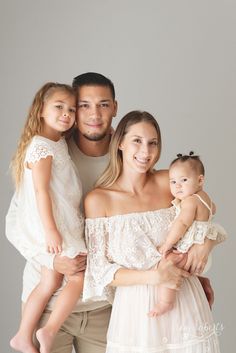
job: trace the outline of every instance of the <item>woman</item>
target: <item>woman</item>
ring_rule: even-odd
[[[114,300],[108,335],[107,353],[119,353],[124,352],[141,353],[167,352],[190,353],[219,352],[219,348],[210,309],[200,282],[196,276],[190,276],[184,271],[173,266],[172,262],[161,260],[157,248],[163,241],[167,234],[169,225],[174,217],[174,210],[171,206],[172,196],[169,189],[168,171],[154,171],[153,167],[160,157],[161,147],[161,136],[159,127],[155,119],[147,112],[134,111],[127,114],[119,123],[111,143],[110,160],[108,167],[97,183],[97,188],[90,193],[85,199],[86,225],[86,237],[89,254],[84,287],[84,300],[91,298]],[[181,278],[185,278],[178,294],[174,308],[166,314],[156,318],[149,318],[148,313],[156,301],[158,292],[155,288],[154,284],[163,284],[167,287],[176,289],[180,286]],[[203,245],[205,260],[216,241],[209,240]],[[198,265],[195,258],[189,266],[193,272],[198,270]],[[186,259],[175,260],[182,268]],[[116,292],[114,297],[114,287],[117,287]],[[162,274],[166,271],[166,277]]]

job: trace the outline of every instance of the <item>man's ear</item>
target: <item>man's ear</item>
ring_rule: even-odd
[[[115,99],[114,102],[114,110],[113,117],[116,117],[118,108],[118,103]]]

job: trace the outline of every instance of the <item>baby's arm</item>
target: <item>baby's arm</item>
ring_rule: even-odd
[[[50,183],[52,162],[52,158],[53,157],[49,156],[41,159],[34,163],[30,163],[29,167],[32,169],[32,174],[35,191],[36,198],[39,212],[42,223],[45,231],[46,243],[46,249],[48,252],[57,254],[62,251],[62,238],[60,234],[57,229],[53,214],[52,207],[52,203],[50,195]]]
[[[176,219],[175,219],[167,236],[167,238],[165,242],[159,249],[160,253],[165,254],[180,240],[187,230],[190,227],[194,220],[196,215],[197,205],[196,200],[191,196],[181,202],[181,209],[180,213]]]

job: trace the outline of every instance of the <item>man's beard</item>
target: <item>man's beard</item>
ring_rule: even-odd
[[[84,138],[85,137],[87,140],[92,141],[100,141],[104,139],[106,137],[107,133],[105,132],[101,134],[82,134]]]

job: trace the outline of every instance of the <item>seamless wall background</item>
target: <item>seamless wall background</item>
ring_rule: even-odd
[[[164,143],[162,156],[159,166],[165,169],[178,152],[188,152],[192,150],[200,154],[206,166],[207,190],[217,204],[217,220],[226,227],[230,237],[226,243],[218,247],[214,252],[212,269],[208,273],[215,290],[215,302],[213,313],[219,329],[222,352],[232,353],[235,342],[234,328],[235,324],[235,277],[232,264],[235,242],[235,165],[236,58],[236,4],[234,0],[177,0],[141,0],[117,1],[111,0],[91,1],[70,0],[66,2],[61,0],[40,1],[24,0],[3,0],[0,5],[0,27],[1,49],[0,63],[1,131],[1,258],[1,320],[0,346],[1,352],[9,353],[8,340],[18,327],[20,316],[20,299],[24,261],[12,246],[5,240],[4,219],[13,191],[8,166],[15,149],[23,125],[27,110],[36,91],[46,81],[55,81],[71,83],[73,77],[87,71],[100,72],[111,78],[115,85],[119,104],[118,116],[114,121],[114,127],[124,114],[130,110],[137,109],[147,110],[155,115],[161,127]]]

